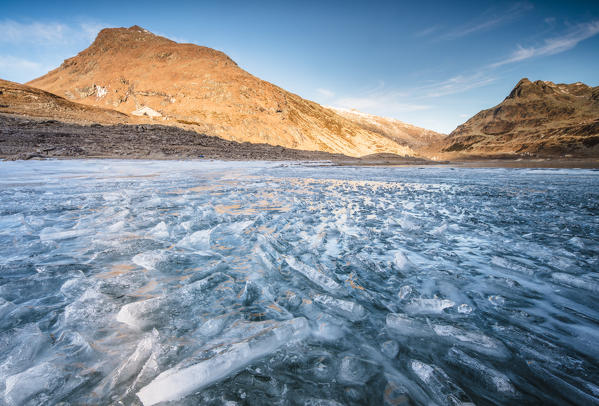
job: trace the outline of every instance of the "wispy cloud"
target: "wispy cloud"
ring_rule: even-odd
[[[10,68],[16,70],[27,70],[29,71],[34,70],[38,70],[42,68],[42,64],[37,62],[8,55],[0,55],[0,68]]]
[[[430,35],[440,30],[442,26],[436,25],[429,27],[421,30],[413,34],[414,37],[425,37]]]
[[[487,31],[508,23],[518,18],[533,8],[532,4],[525,2],[516,3],[507,9],[498,12],[496,8],[488,10],[480,16],[473,20],[439,36],[438,40],[453,40],[479,32]]]
[[[331,106],[356,110],[368,113],[392,117],[396,117],[401,119],[402,113],[428,110],[432,109],[438,98],[464,92],[473,89],[485,86],[496,81],[496,77],[488,75],[482,71],[469,75],[459,75],[441,81],[429,82],[423,85],[404,89],[394,89],[387,87],[382,81],[376,86],[357,95],[351,95],[337,98],[329,103]]]
[[[2,20],[0,23],[0,42],[15,44],[34,44],[43,46],[54,45],[62,45],[71,43],[80,40],[88,41],[94,38],[103,26],[102,24],[94,22],[83,22],[71,25],[55,22],[41,22],[37,21],[27,22],[20,22],[12,20]]]
[[[98,22],[84,22],[79,24],[78,28],[82,31],[87,40],[91,41],[95,39],[99,32],[99,31],[108,26],[107,24]]]
[[[35,77],[42,75],[51,69],[52,65],[48,65],[40,62],[12,55],[0,54],[0,78],[18,82],[25,82]]]
[[[187,38],[166,34],[165,33],[158,31],[152,31],[154,34],[169,39],[178,43],[189,43],[193,41],[189,41]],[[146,27],[141,27],[144,28]]]
[[[485,86],[496,81],[496,78],[481,72],[478,72],[471,75],[457,75],[446,80],[433,83],[419,88],[422,93],[422,97],[429,98],[436,98],[461,93],[473,89]]]
[[[512,63],[518,62],[537,57],[544,56],[553,55],[561,53],[576,47],[578,43],[599,34],[599,20],[595,20],[590,22],[579,24],[569,31],[561,36],[545,39],[543,45],[535,47],[525,47],[519,46],[508,58],[489,65],[493,68]]]
[[[363,112],[387,116],[399,116],[401,113],[426,110],[432,107],[427,104],[413,102],[410,91],[389,88],[382,80],[379,83],[356,94],[339,97],[330,103],[335,107],[350,109],[355,109]]]
[[[390,115],[394,116],[398,113],[427,110],[431,108],[430,105],[411,103],[402,102],[391,95],[380,94],[376,96],[352,97],[346,97],[335,100],[332,104],[335,107],[339,107],[347,109],[355,109],[359,111],[389,116]]]
[[[14,43],[51,43],[64,42],[66,37],[67,26],[60,23],[43,23],[39,22],[23,23],[10,20],[5,20],[0,22],[0,41]]]
[[[9,80],[24,82],[45,73],[50,69],[60,64],[63,59],[72,55],[89,45],[99,31],[106,25],[90,19],[67,22],[51,22],[39,20],[20,21],[8,19],[0,19],[0,77]]]
[[[316,92],[323,96],[327,98],[331,98],[335,96],[335,93],[329,89],[319,88],[315,90],[317,91]]]

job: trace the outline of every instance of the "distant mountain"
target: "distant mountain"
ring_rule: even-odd
[[[515,87],[503,102],[493,108],[481,111],[466,122],[458,127],[441,142],[429,149],[446,158],[474,156],[486,157],[497,156],[521,156],[556,157],[560,156],[599,157],[599,87],[590,87],[580,82],[572,84],[556,84],[546,81],[530,81],[524,77]]]
[[[24,116],[59,120],[65,122],[88,124],[95,123],[111,124],[124,123],[128,122],[128,116],[118,111],[75,103],[51,93],[32,87],[0,79],[0,113]]]
[[[102,30],[90,47],[64,62],[60,67],[28,84],[83,104],[114,109],[124,113],[151,117],[156,122],[167,125],[173,125],[203,133],[241,142],[265,143],[293,148],[331,152],[357,156],[379,153],[392,153],[402,155],[415,155],[414,151],[407,144],[397,141],[376,128],[369,128],[332,110],[323,107],[249,74],[223,53],[210,48],[189,44],[181,44],[153,34],[137,26]]]
[[[391,118],[387,118],[364,113],[354,110],[330,107],[337,114],[348,119],[366,130],[377,133],[399,144],[410,148],[415,151],[428,146],[432,143],[441,141],[447,135],[405,123],[399,120]]]

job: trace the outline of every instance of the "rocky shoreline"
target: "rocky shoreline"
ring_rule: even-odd
[[[22,117],[13,115],[0,115],[0,158],[10,159],[57,158],[114,158],[137,159],[191,159],[198,158],[232,160],[328,160],[345,156],[318,152],[297,150],[264,144],[239,143],[197,133],[174,127],[158,125],[133,125],[123,124],[105,125],[97,124],[85,125],[49,120]]]
[[[262,160],[277,161],[326,161],[344,164],[379,164],[383,163],[398,164],[416,164],[437,163],[425,159],[385,154],[356,158],[323,152],[293,149],[266,144],[240,143],[202,134],[172,126],[141,124],[113,124],[109,125],[95,124],[87,125],[6,114],[0,114],[0,159],[17,160],[56,158],[61,159],[108,158],[129,159],[172,159]]]
[[[87,125],[63,122],[51,119],[34,118],[8,114],[0,114],[0,159],[11,160],[46,159],[89,159],[93,158],[178,160],[184,159],[247,160],[289,161],[325,161],[336,165],[349,166],[449,165],[464,167],[507,167],[572,168],[599,168],[599,159],[558,158],[544,159],[521,159],[517,157],[505,157],[501,159],[476,159],[456,161],[434,161],[421,158],[405,157],[389,154],[378,154],[357,158],[323,152],[299,150],[265,144],[240,143],[198,133],[171,126],[140,124],[115,124],[109,125],[95,124]]]

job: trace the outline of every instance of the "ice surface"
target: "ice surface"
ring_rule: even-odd
[[[0,404],[139,404],[171,399],[177,404],[380,404],[384,405],[503,404],[599,404],[599,304],[599,172],[584,170],[329,167],[291,163],[191,161],[88,161],[0,162]]]
[[[386,341],[381,344],[381,352],[385,355],[390,358],[395,358],[397,355],[399,351],[399,345],[396,341],[391,340],[387,341]]]
[[[473,310],[471,306],[467,304],[460,304],[457,309],[458,312],[464,314],[468,314],[472,312]]]
[[[256,335],[246,340],[234,343],[212,357],[191,366],[183,368],[175,368],[165,371],[149,384],[141,389],[137,395],[145,406],[153,405],[161,402],[178,400],[185,396],[227,376],[247,365],[251,362],[272,353],[282,346],[289,343],[306,337],[309,332],[308,322],[302,318],[296,318],[279,324],[273,327],[260,332]]]
[[[498,295],[492,295],[488,297],[488,299],[493,305],[498,306],[502,306],[505,304],[505,300],[502,296]]]
[[[599,281],[594,281],[588,278],[576,277],[568,274],[562,273],[553,273],[551,276],[553,280],[559,283],[575,288],[582,289],[590,291],[594,293],[599,293]]]
[[[358,321],[366,317],[366,311],[363,306],[357,303],[346,300],[340,299],[325,295],[318,294],[313,297],[314,301],[327,309],[352,321]]]
[[[412,287],[408,285],[406,285],[401,287],[399,293],[398,292],[398,297],[403,300],[404,299],[408,298],[408,297],[413,291]]]
[[[434,332],[439,336],[447,338],[449,340],[453,341],[458,345],[462,345],[474,351],[498,357],[508,357],[508,352],[502,342],[498,340],[480,333],[468,331],[449,325],[434,325],[433,328]]]
[[[404,308],[408,314],[435,314],[443,312],[443,310],[453,307],[455,304],[453,301],[445,299],[430,298],[420,298],[411,300]]]
[[[214,318],[206,321],[202,324],[200,328],[200,332],[203,336],[208,337],[212,337],[218,335],[222,331],[225,326],[226,320],[223,318]]]
[[[214,272],[207,277],[188,284],[174,291],[172,295],[166,296],[160,296],[140,301],[133,302],[125,305],[121,308],[116,316],[117,321],[126,324],[135,329],[142,329],[159,324],[164,320],[170,318],[173,308],[180,312],[193,306],[205,293],[219,284],[227,280],[227,276],[219,272]]]
[[[4,395],[5,400],[8,405],[22,405],[28,402],[39,404],[45,403],[51,398],[52,392],[59,388],[64,382],[62,375],[53,365],[47,362],[43,362],[20,373],[6,378],[6,385]]]
[[[309,398],[304,400],[302,404],[306,406],[342,406],[342,404],[334,400],[326,399]]]
[[[169,238],[169,231],[167,226],[165,222],[163,221],[159,223],[154,227],[149,230],[149,234],[155,238],[164,240]]]
[[[148,270],[154,270],[158,264],[166,259],[166,254],[162,251],[149,251],[145,252],[135,255],[132,259],[133,263],[142,267]]]
[[[401,336],[427,336],[432,334],[431,328],[427,324],[411,318],[408,315],[389,313],[386,317],[386,325],[392,332]]]
[[[158,297],[149,299],[128,304],[122,307],[116,317],[116,320],[135,328],[142,328],[150,323],[145,316],[150,317],[158,311],[163,306],[166,301],[166,299],[162,297]]]
[[[203,251],[210,249],[210,235],[212,230],[208,229],[206,230],[200,230],[193,233],[185,237],[179,241],[177,245],[185,248]]]
[[[516,395],[516,390],[508,377],[504,374],[490,367],[459,350],[453,347],[449,352],[447,357],[450,363],[458,367],[467,369],[469,374],[475,377],[477,382],[482,382],[485,389],[503,393],[512,396]]]
[[[474,405],[467,395],[454,383],[451,380],[444,370],[434,365],[430,365],[417,360],[411,360],[410,365],[413,372],[422,382],[425,386],[425,389],[430,393],[433,400],[442,405]]]
[[[340,293],[341,287],[338,283],[329,276],[301,262],[290,256],[284,256],[286,261],[292,269],[300,273],[316,285],[324,290],[334,294],[336,293]]]
[[[411,262],[404,253],[400,251],[396,251],[394,254],[393,259],[394,264],[398,267],[399,270],[403,270],[403,271],[407,270],[414,265]]]
[[[148,334],[140,340],[132,354],[111,374],[109,381],[109,388],[111,389],[119,385],[128,381],[139,373],[152,354],[152,353],[157,351],[159,334],[155,329],[153,332]]]
[[[377,363],[354,356],[345,356],[341,361],[339,369],[338,379],[341,383],[356,385],[362,385],[368,382],[368,381],[377,371]]]

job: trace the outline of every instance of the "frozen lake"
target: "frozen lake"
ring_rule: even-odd
[[[261,404],[322,405],[599,404],[599,172],[588,170],[315,167],[310,165],[253,162],[93,161],[0,162],[0,405],[79,404],[172,404],[257,405]]]

